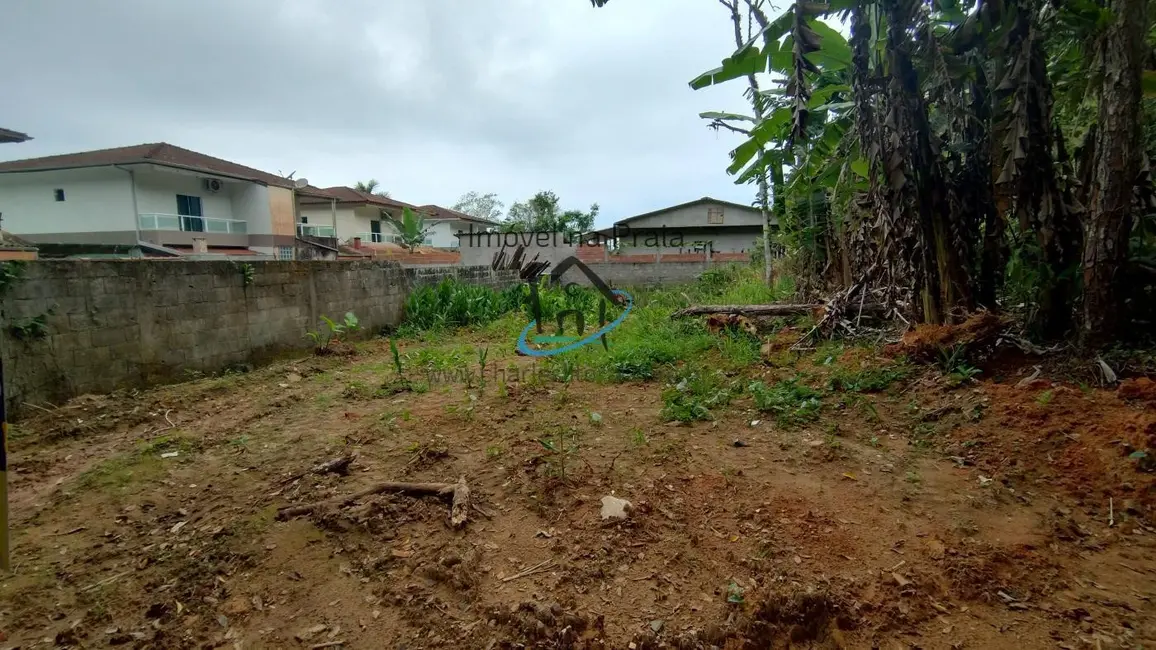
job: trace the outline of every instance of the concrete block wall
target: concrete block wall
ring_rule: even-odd
[[[649,286],[666,286],[693,282],[710,266],[705,262],[664,262],[660,263],[648,262],[622,262],[600,263],[585,262],[590,269],[612,287]],[[579,270],[573,268],[567,272],[565,277],[567,281],[574,281],[583,285],[590,284],[583,273]]]
[[[10,284],[2,300],[4,328],[0,333],[8,406],[18,412],[24,403],[58,402],[77,395],[177,381],[187,377],[189,371],[216,372],[238,363],[259,364],[286,355],[302,353],[312,345],[303,333],[319,329],[322,314],[338,320],[352,310],[360,320],[364,337],[401,322],[406,297],[413,287],[451,277],[500,289],[518,281],[516,272],[467,267],[404,269],[395,262],[249,262],[242,264],[225,261],[37,261],[21,265],[22,276]],[[11,328],[39,316],[46,316],[46,336],[21,339]]]

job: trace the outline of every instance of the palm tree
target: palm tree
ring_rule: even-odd
[[[355,189],[360,192],[388,198],[390,195],[388,191],[381,190],[379,181],[372,178],[367,181],[358,181],[355,186]]]

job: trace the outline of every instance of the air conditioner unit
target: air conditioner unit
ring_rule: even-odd
[[[203,179],[203,183],[205,190],[211,192],[215,193],[221,191],[223,187],[223,183],[217,179]]]

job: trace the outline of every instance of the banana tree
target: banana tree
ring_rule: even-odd
[[[398,232],[402,244],[408,251],[412,252],[422,245],[431,229],[426,227],[423,215],[404,206],[402,218],[398,219],[392,216],[384,215]]]

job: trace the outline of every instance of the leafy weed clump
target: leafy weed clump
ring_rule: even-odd
[[[885,366],[881,367],[872,367],[855,370],[839,368],[829,376],[829,388],[834,391],[840,391],[860,393],[874,393],[886,391],[895,383],[906,379],[909,374],[908,369],[902,366]]]
[[[822,407],[822,393],[800,382],[798,377],[781,381],[769,387],[762,382],[755,382],[750,385],[748,390],[752,394],[756,407],[763,412],[774,414],[779,424],[786,427],[797,426],[817,420]]]
[[[715,419],[712,411],[730,403],[733,395],[731,389],[723,384],[721,376],[718,372],[711,373],[700,369],[683,372],[676,382],[667,386],[662,392],[663,408],[661,414],[664,419],[682,422]]]

